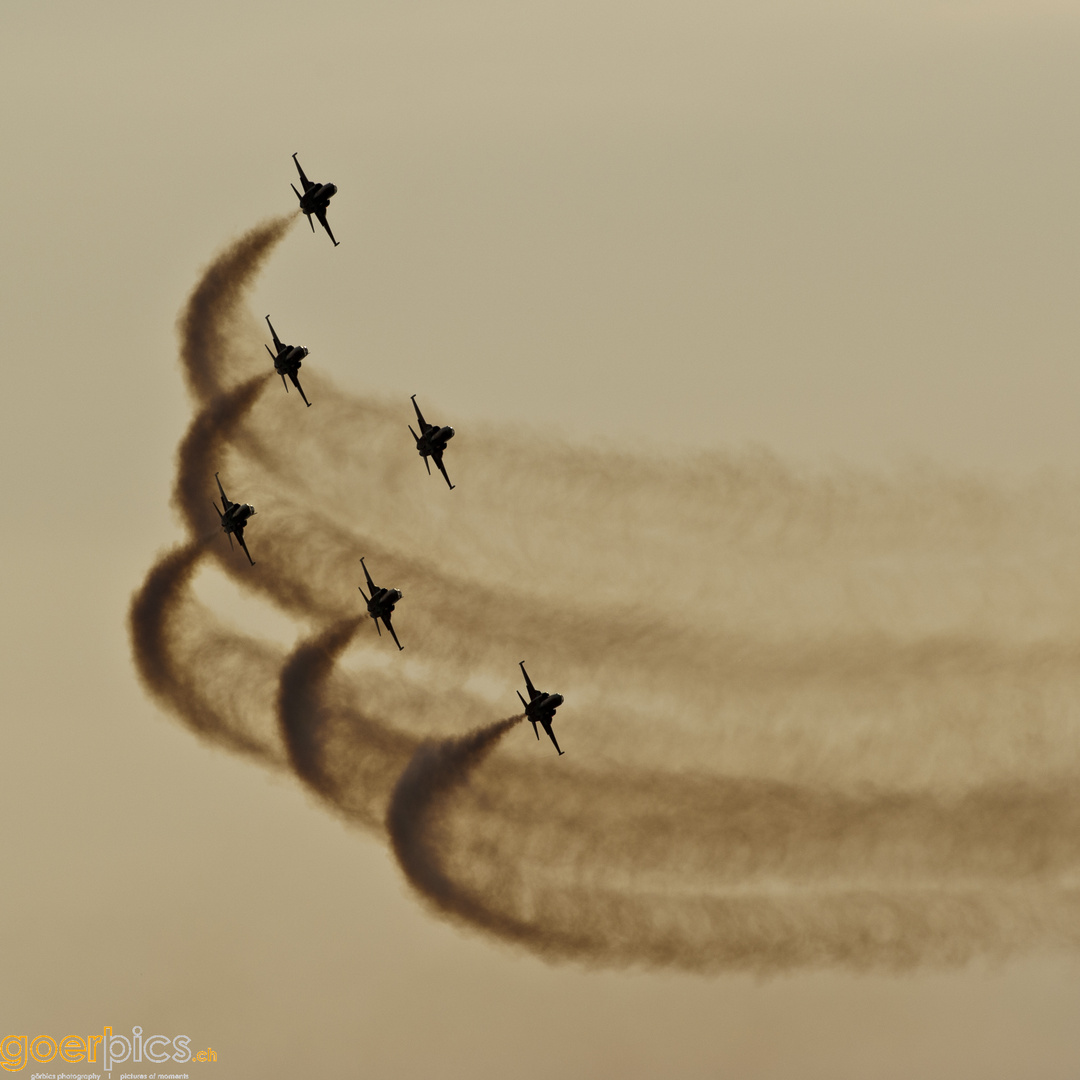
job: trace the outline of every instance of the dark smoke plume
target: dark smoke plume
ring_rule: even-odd
[[[216,259],[204,273],[179,320],[182,360],[192,394],[205,405],[195,416],[178,449],[174,500],[195,539],[166,553],[150,570],[142,587],[132,599],[128,622],[137,669],[150,692],[202,735],[242,752],[273,759],[275,753],[227,705],[237,674],[245,681],[266,657],[264,647],[233,633],[223,633],[216,620],[189,597],[189,587],[199,559],[209,546],[216,520],[209,506],[217,491],[211,480],[224,446],[256,399],[267,377],[259,375],[225,391],[227,369],[215,362],[227,352],[226,344],[235,337],[245,291],[265,258],[294,221],[294,215],[273,220],[250,231]]]
[[[253,404],[266,378],[259,376],[213,398],[196,414],[179,447],[175,501],[195,539],[166,553],[150,570],[130,609],[129,627],[137,666],[145,684],[161,702],[179,714],[197,733],[245,753],[266,756],[266,745],[243,726],[225,721],[222,705],[234,692],[232,682],[247,683],[246,671],[237,669],[236,659],[251,653],[230,634],[215,633],[216,620],[204,611],[202,633],[219,639],[215,648],[192,648],[194,635],[177,631],[185,615],[189,624],[199,608],[187,594],[198,561],[211,545],[216,516],[211,509],[213,466],[222,451],[229,433]],[[232,677],[220,677],[212,687],[210,673],[227,667]],[[186,650],[187,664],[179,662]]]
[[[279,685],[278,713],[292,768],[302,780],[318,790],[322,787],[324,771],[320,760],[322,748],[319,732],[323,726],[318,715],[323,704],[318,692],[365,616],[359,615],[332,625],[314,638],[303,642],[291,653],[282,668]]]
[[[415,748],[415,740],[365,715],[355,703],[359,694],[355,686],[349,687],[350,693],[336,702],[328,691],[328,683],[339,658],[367,617],[366,612],[337,622],[313,638],[302,641],[282,664],[278,692],[278,718],[292,769],[312,790],[352,819],[370,828],[379,828],[390,789]],[[349,779],[346,786],[340,782],[343,773]]]
[[[468,784],[471,775],[491,752],[501,737],[524,718],[520,715],[496,722],[460,738],[437,741],[427,740],[418,747],[394,788],[387,813],[386,825],[395,854],[408,879],[420,893],[444,914],[515,938],[528,933],[528,927],[516,925],[494,913],[489,905],[468,893],[448,872],[442,848],[445,841],[443,817],[454,794]]]
[[[195,417],[180,444],[177,454],[177,476],[173,499],[193,535],[204,532],[220,522],[211,505],[218,496],[214,475],[222,469],[221,457],[230,437],[253,406],[267,381],[266,375],[252,377],[235,387],[211,398]],[[242,502],[234,486],[231,499]]]
[[[1073,791],[983,790],[955,799],[923,794],[869,793],[859,798],[825,790],[719,777],[578,772],[546,777],[511,760],[479,771],[462,784],[463,763],[453,742],[422,747],[399,785],[389,817],[399,858],[409,879],[438,909],[548,957],[609,966],[668,965],[705,972],[739,968],[771,973],[810,963],[899,970],[922,964],[950,964],[1047,940],[1077,941],[1080,893],[1070,884],[1080,863],[1080,800]]]
[[[216,258],[204,272],[178,321],[181,343],[181,361],[191,392],[197,400],[204,401],[220,393],[227,386],[224,377],[228,371],[220,361],[236,335],[239,322],[246,313],[243,303],[247,290],[268,256],[296,219],[295,213],[269,220],[248,231]]]
[[[263,649],[245,650],[243,640],[233,633],[226,635],[212,633],[216,620],[206,611],[197,621],[200,636],[218,638],[216,645],[195,641],[186,618],[192,603],[187,595],[191,581],[210,540],[206,537],[177,546],[164,554],[149,571],[141,588],[133,596],[129,611],[129,629],[136,668],[147,690],[163,705],[175,713],[200,736],[238,753],[273,759],[265,744],[240,724],[229,720],[225,689],[238,672],[249,678]],[[215,680],[224,693],[214,694]]]
[[[325,630],[289,655],[224,628],[180,589],[166,603],[162,685],[209,730],[251,741],[267,761],[286,761],[312,789],[355,823],[380,832],[385,822],[405,874],[441,914],[553,958],[585,963],[774,972],[818,964],[896,970],[1077,941],[1080,919],[1080,575],[1076,484],[1052,478],[1018,489],[914,466],[886,477],[846,469],[812,475],[759,452],[648,460],[566,445],[540,435],[462,424],[452,450],[457,491],[441,500],[415,459],[400,405],[350,398],[314,372],[319,422],[299,424],[284,395],[262,398],[243,292],[291,218],[256,229],[212,264],[181,321],[183,363],[204,411],[184,442],[177,498],[196,536],[210,519],[204,486],[227,448],[237,496],[259,493],[259,573],[215,547],[225,572],[281,609]],[[515,720],[474,729],[512,698],[522,655],[537,682],[567,694],[558,721],[564,759],[520,736],[486,757]],[[388,659],[359,609],[357,558],[365,553],[379,583],[401,587],[407,597],[394,618],[410,653]],[[339,663],[346,651],[367,661],[359,674]]]
[[[148,573],[143,585],[133,596],[129,610],[129,622],[136,668],[147,690],[163,704],[171,705],[181,681],[181,673],[176,670],[168,646],[169,614],[176,605],[178,598],[189,583],[197,564],[209,541],[205,538],[174,547],[161,556]]]

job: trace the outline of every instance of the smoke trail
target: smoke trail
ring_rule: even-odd
[[[285,232],[292,218],[282,218],[250,231],[212,264],[193,293],[181,322],[182,349],[193,392],[208,400],[194,417],[178,449],[174,501],[195,538],[160,557],[131,601],[129,627],[136,666],[145,685],[156,698],[181,716],[198,733],[243,753],[272,757],[263,741],[224,718],[228,712],[214,701],[224,699],[239,669],[250,669],[259,650],[243,649],[237,635],[214,633],[210,614],[202,611],[201,637],[217,639],[211,655],[219,672],[223,665],[231,670],[231,678],[218,678],[216,693],[209,692],[205,667],[201,677],[191,678],[191,666],[211,659],[203,648],[203,656],[188,655],[186,665],[178,660],[185,644],[189,646],[198,634],[178,634],[181,607],[196,608],[186,595],[198,561],[209,545],[214,521],[208,510],[215,490],[206,484],[225,442],[255,402],[267,376],[255,376],[229,391],[221,392],[210,361],[228,333],[223,323],[231,320],[245,288],[267,254]]]
[[[260,392],[267,382],[267,375],[256,375],[228,391],[212,397],[196,415],[180,444],[177,454],[177,476],[173,498],[174,504],[181,513],[190,531],[198,535],[219,522],[216,515],[210,512],[217,493],[213,477],[220,467],[220,459],[225,445],[255,403]],[[234,502],[238,500],[234,487]]]
[[[515,937],[524,929],[494,915],[489,906],[462,889],[446,871],[442,854],[440,816],[455,792],[467,785],[471,775],[491,752],[501,737],[524,718],[519,715],[490,724],[460,738],[437,741],[426,740],[418,747],[394,788],[387,813],[386,824],[393,849],[406,876],[418,891],[444,914]]]
[[[650,470],[596,453],[529,455],[515,432],[487,439],[481,490],[435,516],[429,489],[408,486],[393,416],[382,406],[353,405],[324,381],[318,425],[297,425],[282,400],[265,400],[244,426],[257,428],[263,447],[288,447],[288,454],[258,451],[247,441],[237,463],[256,486],[274,492],[259,551],[267,572],[252,580],[241,563],[225,568],[290,613],[324,622],[349,615],[356,558],[367,552],[380,581],[403,586],[402,634],[461,684],[481,672],[506,684],[507,651],[535,658],[578,694],[587,687],[592,749],[640,746],[637,763],[660,751],[652,718],[660,711],[691,738],[666,744],[664,763],[690,765],[705,753],[781,780],[799,781],[813,767],[830,783],[847,783],[854,764],[879,783],[993,780],[1015,774],[1018,756],[1031,768],[1063,770],[1069,757],[1046,757],[1039,742],[1077,749],[1076,659],[1080,653],[1080,578],[1067,551],[1075,522],[1067,489],[1033,490],[1013,496],[984,484],[918,473],[889,480],[855,475],[818,481],[787,474],[773,461],[708,460]],[[631,577],[621,549],[635,550],[654,537],[675,547],[678,573],[650,574],[646,557]],[[522,515],[485,488],[493,479],[530,495]],[[565,551],[550,574],[543,568],[568,535],[582,539],[574,563]],[[868,728],[900,742],[871,757],[864,752]],[[1014,723],[1018,712],[1040,718],[1036,743]],[[521,551],[493,544],[492,537],[528,538]],[[834,717],[823,756],[819,718]],[[630,722],[634,738],[611,738]],[[609,512],[613,490],[625,501]],[[333,453],[307,453],[326,442]]]
[[[1016,787],[980,790],[952,799],[924,793],[869,792],[857,797],[826,790],[712,776],[565,772],[504,761],[475,775],[469,786],[440,796],[432,816],[412,814],[405,825],[419,834],[397,852],[410,879],[448,913],[551,958],[603,965],[672,965],[702,972],[740,967],[770,973],[806,963],[901,969],[919,964],[954,963],[988,951],[1001,954],[1041,941],[1077,942],[1080,892],[1080,798],[1071,790],[1046,791]],[[425,809],[425,791],[442,792],[439,755],[417,755],[410,794]]]
[[[331,701],[327,683],[337,661],[367,616],[367,612],[338,621],[316,636],[301,642],[282,665],[278,690],[277,709],[280,726],[292,768],[300,778],[325,799],[359,824],[375,829],[382,828],[382,816],[391,787],[415,748],[415,741],[365,715],[352,703]],[[341,784],[340,776],[348,776],[348,785]]]
[[[232,633],[213,632],[210,613],[199,611],[186,594],[198,562],[211,543],[213,523],[209,510],[213,489],[208,488],[207,478],[229,432],[252,406],[266,378],[258,375],[228,392],[212,397],[194,418],[178,449],[178,472],[174,499],[195,539],[166,553],[149,571],[142,587],[133,597],[129,615],[129,627],[136,666],[145,685],[157,699],[177,713],[198,733],[243,753],[268,756],[265,742],[224,717],[230,712],[220,705],[231,695],[233,684],[246,682],[245,672],[257,664],[259,649],[244,648],[243,639]],[[190,621],[199,626],[195,632],[178,633],[185,604]],[[213,649],[191,647],[198,636],[216,639]],[[210,670],[217,676],[211,689]],[[179,659],[186,651],[186,664]]]
[[[321,747],[318,732],[323,725],[317,716],[323,705],[312,690],[323,682],[350,641],[364,616],[356,616],[332,625],[313,639],[301,642],[282,667],[279,684],[278,713],[292,768],[310,786],[321,790],[323,770],[320,760]]]
[[[393,406],[349,399],[317,376],[319,423],[297,424],[282,398],[222,411],[182,452],[177,500],[195,528],[202,485],[226,439],[243,489],[275,493],[261,521],[258,575],[236,560],[222,563],[233,577],[304,620],[337,624],[297,649],[278,674],[279,652],[242,647],[244,688],[273,704],[290,762],[307,783],[357,823],[376,828],[385,815],[406,875],[445,914],[551,957],[593,963],[778,971],[815,963],[895,969],[1048,943],[1076,943],[1080,813],[1074,792],[1080,749],[1080,574],[1074,556],[1076,485],[1046,481],[1019,491],[921,468],[886,478],[844,470],[813,477],[759,453],[661,461],[573,448],[522,431],[462,430],[452,449],[459,486],[451,503],[434,498]],[[197,289],[181,329],[189,383],[206,400],[249,368],[241,299],[272,237],[254,260],[225,253]],[[523,758],[529,738],[476,768],[504,727],[439,742],[510,697],[520,655],[538,680],[567,694],[566,759]],[[334,664],[351,641],[360,652],[380,645],[358,634],[353,577],[362,552],[380,581],[406,591],[399,624],[411,658],[350,677]],[[170,664],[200,687],[205,673],[173,639]]]
[[[178,545],[164,554],[150,570],[140,589],[133,595],[129,611],[129,629],[136,668],[145,687],[162,705],[174,712],[200,736],[235,752],[273,761],[273,751],[238,719],[238,710],[229,707],[228,688],[238,677],[249,679],[266,658],[263,647],[245,647],[244,639],[233,631],[213,633],[213,618],[206,612],[195,612],[194,627],[183,618],[191,603],[186,594],[209,541],[206,537]]]
[[[136,668],[147,690],[162,703],[170,705],[180,683],[180,674],[176,669],[168,647],[169,617],[181,592],[189,583],[197,564],[209,541],[205,538],[175,547],[160,557],[148,573],[141,588],[133,595],[129,610],[129,624]]]
[[[247,290],[268,256],[296,219],[296,213],[271,219],[251,229],[222,252],[203,273],[178,321],[178,329],[182,340],[181,359],[191,392],[197,400],[204,401],[221,392],[225,385],[223,378],[227,370],[221,362],[238,330],[238,323],[245,313],[243,302]]]

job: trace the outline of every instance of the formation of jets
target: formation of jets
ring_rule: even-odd
[[[442,459],[448,443],[455,435],[454,427],[431,424],[426,421],[416,400],[416,394],[411,399],[420,430],[419,434],[407,425],[429,475],[431,460],[443,476],[450,490],[454,489]],[[542,726],[560,756],[564,753],[559,746],[552,727],[555,712],[565,702],[562,694],[539,691],[533,685],[522,660],[520,666],[529,696],[528,702],[518,691],[518,696],[539,740],[538,724]],[[332,183],[314,183],[308,179],[299,163],[297,154],[292,154],[304,193],[291,185],[300,202],[300,209],[307,217],[314,232],[313,215],[320,223],[336,247],[339,243],[334,237],[326,217],[329,202],[339,189]],[[368,612],[381,638],[380,621],[399,649],[403,650],[391,621],[392,614],[403,595],[399,589],[377,586],[361,557],[361,562],[369,595],[358,585]],[[309,351],[306,347],[285,344],[279,338],[268,316],[265,316],[275,349],[266,348],[287,392],[286,376],[293,384],[307,407],[311,407],[298,379],[299,370]],[[221,499],[221,510],[212,502],[231,545],[234,537],[251,565],[255,565],[244,539],[244,529],[256,510],[250,504],[233,502],[227,497],[218,474],[214,473]]]

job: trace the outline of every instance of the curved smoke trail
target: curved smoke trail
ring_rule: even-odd
[[[129,609],[129,626],[136,668],[145,687],[163,705],[175,713],[200,736],[234,751],[278,764],[280,760],[249,718],[254,702],[249,696],[242,703],[235,689],[261,670],[264,679],[254,678],[255,692],[277,668],[279,661],[266,646],[224,627],[189,596],[190,583],[210,541],[203,537],[175,547],[159,558],[134,596]]]
[[[335,702],[328,692],[329,681],[339,657],[349,645],[358,627],[368,619],[366,612],[339,621],[312,638],[301,641],[281,666],[276,710],[292,770],[320,796],[358,824],[377,829],[381,824],[381,813],[393,783],[415,750],[416,740],[362,713],[356,706],[356,686],[341,686]]]
[[[183,364],[192,392],[201,404],[178,448],[174,502],[185,519],[193,539],[166,552],[150,569],[143,584],[132,598],[128,622],[136,668],[149,692],[202,736],[238,752],[281,764],[281,754],[260,729],[259,715],[268,715],[267,701],[260,710],[258,696],[281,663],[274,649],[225,627],[190,595],[190,585],[202,556],[208,551],[217,522],[208,511],[216,490],[209,483],[227,442],[253,405],[266,379],[257,375],[228,390],[214,359],[234,336],[244,310],[242,302],[255,273],[295,218],[291,216],[275,219],[248,232],[225,251],[205,271],[180,320]],[[252,692],[237,693],[251,681]]]
[[[169,631],[169,614],[175,607],[179,596],[189,583],[206,545],[204,540],[190,542],[173,548],[158,559],[149,572],[143,584],[132,598],[129,613],[134,657],[137,670],[146,688],[162,703],[171,704],[178,693],[182,678],[167,642]]]
[[[773,971],[814,964],[900,968],[1077,939],[1080,866],[1080,801],[1074,794],[1080,738],[1080,570],[1072,554],[1077,522],[1073,485],[1049,480],[1017,491],[920,467],[886,478],[851,471],[807,476],[762,453],[652,462],[493,429],[462,430],[454,445],[454,496],[425,485],[397,406],[351,399],[314,374],[320,414],[302,425],[275,395],[210,427],[229,443],[239,492],[259,492],[259,574],[215,551],[226,572],[282,609],[326,629],[290,654],[252,663],[244,682],[277,707],[276,754],[335,807],[366,828],[388,827],[406,875],[441,912],[552,957],[586,962]],[[255,386],[267,376],[256,338],[244,329],[243,290],[272,244],[254,232],[207,273],[181,321],[187,378],[207,409],[225,387]],[[524,739],[494,747],[511,721],[479,727],[510,695],[521,655],[537,680],[568,695],[557,722],[569,757],[556,761]],[[396,620],[409,653],[349,675],[337,660],[378,650],[375,635],[358,634],[357,557],[363,553],[379,583],[401,586],[407,598]],[[197,685],[201,671],[174,655],[169,661]]]
[[[225,390],[227,369],[220,359],[227,353],[245,320],[251,322],[244,303],[247,291],[266,259],[296,220],[297,214],[289,214],[261,223],[234,242],[207,267],[190,297],[178,321],[181,344],[181,360],[191,393],[199,401],[204,402]]]
[[[442,740],[425,740],[417,749],[395,785],[387,811],[386,824],[393,850],[407,878],[421,894],[433,902],[439,911],[469,923],[483,925],[508,938],[527,941],[534,927],[495,915],[490,900],[469,894],[449,871],[445,859],[447,844],[444,834],[445,820],[453,800],[502,737],[524,718],[520,715],[495,722],[459,738]]]

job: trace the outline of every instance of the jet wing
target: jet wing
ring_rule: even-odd
[[[316,216],[335,246],[339,246],[339,242],[336,240],[328,223],[325,209],[320,209],[315,211]]]
[[[266,316],[266,320],[271,331],[275,349],[279,355],[283,348],[282,343],[278,337],[270,321],[269,316]]]
[[[289,376],[290,379],[299,392],[306,405],[310,407],[311,404],[306,397],[295,372],[291,372]]]
[[[243,525],[234,530],[238,542],[252,566],[254,566],[255,562],[251,557],[243,536]]]
[[[365,576],[369,591],[373,596],[377,588],[371,578],[370,574],[367,570],[364,558],[360,559]]]
[[[428,474],[430,475],[430,465],[428,460],[429,452],[426,448],[426,442],[424,442],[422,436],[418,436],[411,426],[407,425],[410,432],[414,439],[418,451],[422,457]]]
[[[414,407],[422,434],[426,433],[432,426],[426,422],[416,401],[416,395],[412,395],[411,400],[414,406]]]
[[[539,695],[532,683],[524,667],[524,661],[518,663],[523,673],[530,699],[533,700]]]
[[[391,622],[391,615],[388,613],[380,617],[394,641],[400,652],[405,647],[400,644]]]
[[[219,477],[219,474],[215,473],[215,479],[217,482],[221,496],[224,511],[226,514],[233,504],[228,499],[221,484]]]
[[[306,176],[298,160],[297,152],[292,155],[292,156],[298,171],[301,183],[305,193],[313,187],[314,185]]]
[[[443,455],[441,451],[436,451],[431,455],[435,461],[437,467],[444,477],[450,489],[453,490],[454,486],[450,481],[442,460]]]
[[[560,756],[564,753],[559,746],[552,728],[552,723],[550,718],[541,718],[540,722],[554,745]]]

